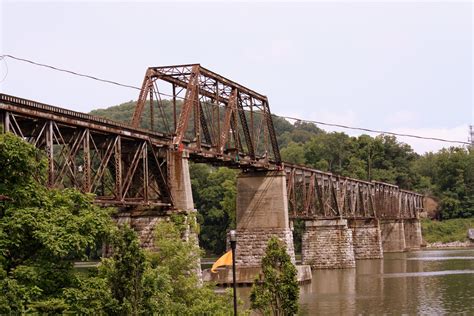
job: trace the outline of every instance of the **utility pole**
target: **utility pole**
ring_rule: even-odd
[[[469,137],[470,147],[473,148],[474,148],[474,125],[470,125],[469,128]]]

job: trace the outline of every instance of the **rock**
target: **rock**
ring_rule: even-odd
[[[474,228],[470,228],[469,230],[468,228],[468,238],[472,241],[474,241]]]

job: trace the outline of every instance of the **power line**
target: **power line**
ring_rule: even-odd
[[[418,135],[399,133],[377,130],[334,123],[329,123],[320,121],[297,118],[293,117],[276,115],[278,117],[296,121],[311,123],[327,126],[343,128],[343,129],[356,130],[374,133],[391,135],[395,136],[429,140],[466,145],[471,145],[471,142],[452,140],[434,137],[427,137]],[[0,60],[8,58],[42,67],[48,68],[57,71],[98,81],[136,90],[141,90],[141,88],[134,86],[120,83],[115,81],[109,80],[86,74],[82,74],[77,72],[41,63],[7,54],[0,55]],[[170,97],[174,96],[163,93],[159,94]],[[179,97],[180,99],[184,99],[183,97]]]
[[[6,57],[16,60],[32,64],[38,66],[48,68],[56,71],[68,73],[72,75],[83,77],[98,81],[115,85],[119,86],[133,89],[137,90],[141,90],[141,88],[130,85],[120,83],[115,81],[104,79],[97,77],[85,74],[83,74],[73,71],[56,67],[54,66],[49,65],[40,63],[26,59],[21,58],[6,54],[2,55],[0,55],[0,60]]]
[[[469,145],[469,142],[453,140],[449,140],[440,138],[432,137],[428,137],[410,134],[398,133],[379,130],[375,130],[366,128],[349,126],[340,124],[333,123],[329,123],[313,120],[308,120],[291,117],[285,116],[278,116],[280,117],[292,120],[305,122],[329,126],[342,128],[346,129],[357,130],[376,133],[381,134],[386,134],[396,136],[404,137],[408,137],[422,139],[438,141],[463,144]]]

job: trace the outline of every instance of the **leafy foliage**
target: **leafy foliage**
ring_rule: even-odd
[[[0,203],[0,313],[20,313],[30,310],[41,312],[58,312],[67,308],[61,297],[65,288],[74,286],[77,280],[73,272],[73,262],[86,257],[90,249],[95,248],[97,241],[105,238],[111,227],[110,210],[97,207],[92,203],[92,197],[71,189],[63,190],[48,190],[37,181],[44,178],[44,162],[40,158],[39,152],[33,146],[8,133],[0,135],[0,194],[8,196],[9,200]]]
[[[258,310],[265,315],[295,315],[298,311],[299,287],[297,281],[297,271],[290,258],[283,243],[275,237],[272,237],[268,243],[265,255],[262,259],[262,275],[256,279],[251,291],[250,299],[252,309]]]
[[[451,219],[440,221],[425,219],[421,221],[423,237],[426,241],[430,243],[437,242],[441,242],[445,243],[457,241],[463,241],[467,240],[467,233],[468,229],[474,227],[474,218],[470,218],[466,219]]]
[[[235,227],[236,191],[236,171],[226,168],[219,168],[215,169],[203,164],[191,164],[190,171],[195,205],[199,212],[198,217],[198,221],[201,227],[199,236],[201,244],[205,250],[213,254],[220,254],[225,252],[226,231]]]

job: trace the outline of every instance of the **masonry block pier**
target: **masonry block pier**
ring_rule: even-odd
[[[285,245],[291,260],[295,263],[295,257],[293,241],[293,234],[289,224],[286,184],[286,177],[284,171],[269,171],[265,172],[249,172],[240,174],[237,181],[237,247],[236,251],[237,283],[251,283],[260,272],[261,261],[265,253],[268,241],[273,236],[279,238]],[[298,266],[298,282],[305,282],[311,280],[310,266]],[[220,283],[227,283],[229,277],[218,275],[216,281]]]
[[[422,237],[421,224],[419,219],[405,219],[404,222],[405,241],[407,250],[413,250],[420,249],[422,242]]]
[[[261,260],[264,255],[268,240],[273,236],[277,237],[287,246],[287,251],[294,263],[295,261],[292,230],[290,229],[287,205],[286,178],[284,172],[278,171],[271,171],[267,172],[258,172],[244,173],[239,176],[237,182],[237,223],[238,245],[236,252],[236,265],[245,267],[260,266]]]
[[[353,246],[352,231],[348,227],[346,219],[318,219],[305,222],[305,231],[302,238],[302,263],[318,269],[355,268],[355,259]]]
[[[404,225],[404,220],[400,219],[382,219],[380,222],[381,231],[382,239],[382,247],[384,252],[402,252],[406,250],[406,245]]]
[[[380,227],[379,220],[374,218],[368,219],[348,219],[348,225],[352,232],[352,237],[355,259],[379,259],[383,258],[383,254],[381,232]]]

